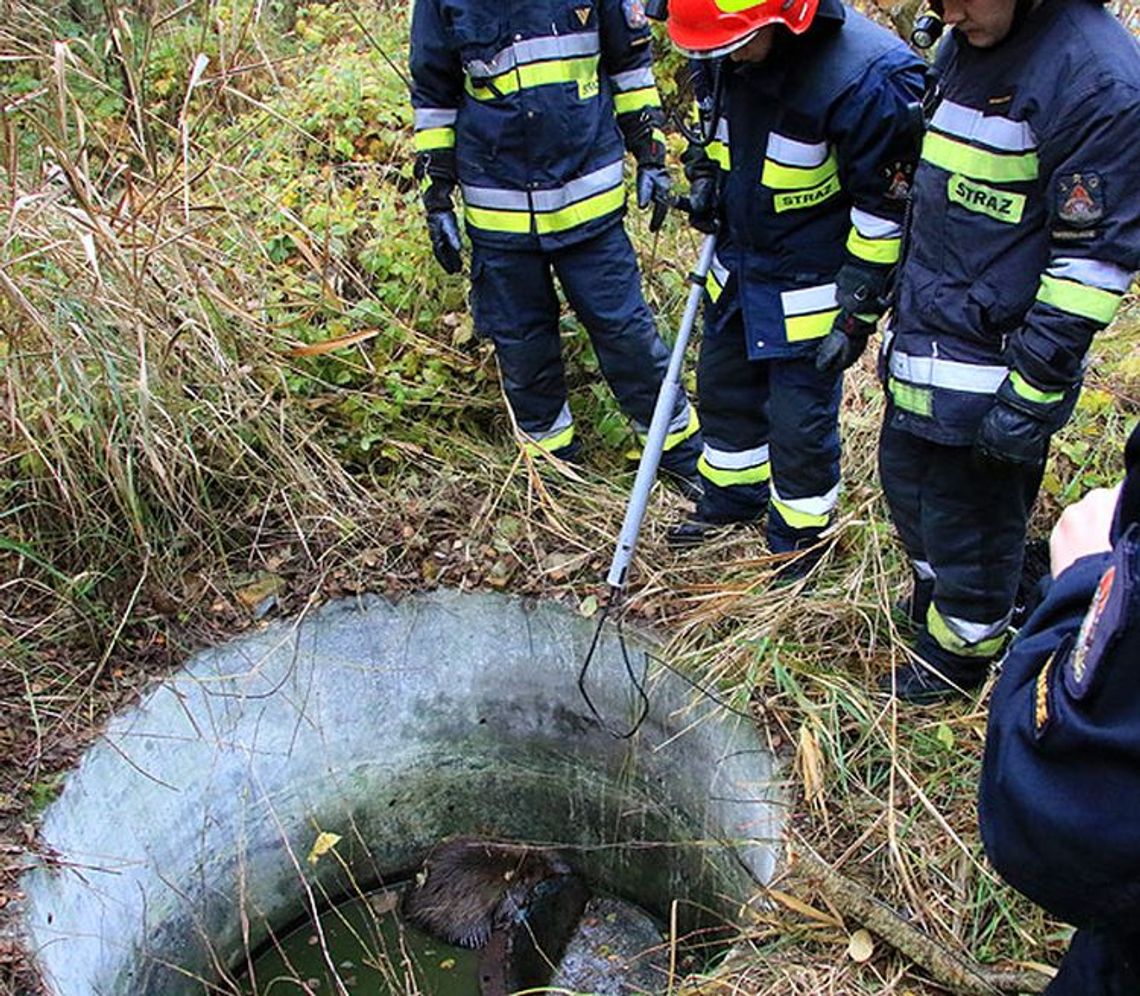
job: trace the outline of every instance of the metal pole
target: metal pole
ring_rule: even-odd
[[[680,383],[680,373],[684,355],[695,320],[715,249],[716,237],[710,233],[702,244],[697,267],[690,276],[691,286],[680,328],[673,346],[666,374],[662,381],[625,516],[607,578],[612,597],[623,590],[647,506],[649,493],[655,479]]]

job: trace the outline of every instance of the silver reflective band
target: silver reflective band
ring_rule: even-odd
[[[912,564],[915,574],[922,580],[932,580],[936,578],[936,573],[932,565],[928,561],[922,560],[913,560]]]
[[[499,188],[479,187],[462,183],[461,187],[465,204],[471,207],[505,210],[528,211],[530,207],[529,195],[524,191],[508,190]]]
[[[1074,281],[1111,292],[1123,293],[1129,289],[1133,276],[1132,272],[1114,264],[1093,259],[1077,258],[1058,258],[1052,260],[1047,271],[1048,275],[1056,278]]]
[[[780,298],[785,317],[807,314],[833,309],[838,305],[836,296],[837,286],[834,282],[822,285],[790,291],[781,292]]]
[[[980,111],[960,105],[945,99],[938,107],[931,121],[933,128],[973,144],[980,144],[996,150],[1012,152],[1026,152],[1036,150],[1037,142],[1027,122],[1017,121],[999,116],[986,116]]]
[[[868,239],[884,239],[901,237],[902,225],[895,221],[877,216],[853,206],[851,212],[851,223],[861,236]]]
[[[498,52],[489,60],[471,60],[463,66],[472,79],[490,78],[501,74],[517,66],[554,59],[598,54],[600,50],[599,37],[595,30],[567,35],[543,36],[515,42]]]
[[[414,127],[416,131],[442,127],[448,127],[454,125],[458,112],[456,108],[416,108],[414,114]]]
[[[836,506],[840,489],[838,483],[822,496],[813,496],[797,498],[788,498],[780,495],[774,481],[771,486],[771,495],[774,500],[795,511],[812,516],[820,516],[829,514]]]
[[[823,164],[828,156],[829,150],[827,142],[813,143],[805,143],[773,132],[769,136],[767,145],[766,156],[782,165],[798,167],[815,167]]]
[[[710,268],[716,282],[722,287],[726,284],[730,276],[730,272],[714,253],[711,262]]]
[[[979,394],[991,394],[997,391],[1009,373],[1007,367],[946,360],[935,357],[924,357],[912,356],[896,350],[891,355],[890,372],[899,379],[911,384]]]
[[[652,70],[646,67],[612,75],[610,78],[616,90],[620,92],[635,90],[654,86],[655,82]]]
[[[680,432],[688,427],[691,417],[691,411],[690,407],[687,403],[679,413],[672,418],[667,428],[668,435]],[[634,419],[633,424],[635,430],[639,435],[644,435],[648,432],[649,426],[641,421]]]
[[[743,470],[769,463],[769,448],[768,443],[753,449],[738,451],[728,451],[716,449],[705,443],[703,447],[703,455],[710,467],[721,470]]]
[[[526,433],[533,439],[539,441],[555,436],[562,432],[573,424],[572,414],[568,404],[564,403],[554,422],[548,429],[542,431]]]
[[[623,163],[621,159],[612,163],[554,189],[534,191],[532,195],[535,210],[539,212],[555,211],[591,196],[614,188],[623,182]]]
[[[1013,614],[1009,613],[1003,618],[993,623],[980,623],[967,620],[958,617],[948,616],[940,612],[938,613],[949,629],[967,645],[977,644],[1000,634],[1006,629]]]

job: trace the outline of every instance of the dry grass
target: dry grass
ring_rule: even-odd
[[[576,607],[600,591],[633,469],[605,446],[588,444],[589,468],[569,471],[527,459],[509,442],[487,350],[463,345],[462,325],[447,313],[425,330],[424,301],[457,291],[424,268],[409,275],[407,306],[393,306],[331,237],[295,218],[292,258],[276,261],[265,247],[263,219],[281,206],[241,166],[242,137],[270,125],[321,142],[279,108],[302,62],[282,61],[254,4],[217,31],[224,43],[208,72],[158,104],[130,98],[147,84],[139,70],[177,4],[145,5],[152,31],[113,43],[110,75],[93,42],[55,45],[58,9],[25,0],[9,0],[0,10],[0,59],[42,82],[7,100],[0,117],[4,223],[0,244],[0,362],[4,368],[0,446],[0,903],[12,900],[39,809],[106,718],[197,647],[249,627],[266,608],[283,613],[351,591],[490,587],[556,598]],[[996,880],[983,858],[975,826],[974,793],[985,723],[985,696],[935,710],[908,710],[870,695],[874,682],[906,653],[890,611],[908,577],[875,484],[875,440],[881,400],[868,362],[850,378],[844,405],[846,491],[829,553],[806,587],[773,588],[773,564],[758,533],[738,532],[704,550],[678,556],[663,544],[663,531],[684,506],[666,490],[655,491],[632,575],[629,616],[671,634],[669,661],[736,708],[752,710],[785,766],[795,804],[789,831],[945,947],[982,962],[1055,959],[1064,933]],[[943,992],[882,945],[863,963],[847,955],[852,923],[793,861],[731,960],[701,992],[850,994]],[[1093,381],[1114,403],[1079,416],[1052,468],[1062,482],[1109,471],[1137,404],[1134,381],[1105,369]],[[385,454],[374,460],[345,459],[345,400],[382,415],[400,385],[414,385],[425,368],[400,366],[412,355],[437,361],[448,374],[432,395],[383,425]],[[633,219],[654,306],[676,316],[693,237],[676,225],[657,242]],[[307,320],[313,337],[328,336],[362,299],[384,334],[349,345],[326,367],[291,353]],[[18,946],[0,939],[0,991],[33,992],[35,986]],[[407,129],[376,168],[398,192]],[[1106,338],[1108,356],[1134,352],[1136,323],[1129,320]],[[121,113],[93,119],[92,102],[126,94]],[[330,202],[359,180],[333,170],[327,176]],[[208,141],[218,121],[242,123],[228,145]],[[1047,497],[1039,524],[1056,509]]]

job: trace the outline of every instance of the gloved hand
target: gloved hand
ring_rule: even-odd
[[[691,179],[689,198],[689,219],[692,226],[699,231],[708,234],[715,233],[717,226],[717,184],[715,176],[699,176]]]
[[[658,232],[663,225],[669,205],[669,194],[671,187],[671,181],[664,167],[656,164],[638,164],[636,179],[637,204],[641,210],[653,205],[653,211],[650,218],[649,227],[650,232]]]
[[[992,406],[983,418],[974,446],[975,452],[982,459],[1003,463],[1033,466],[1043,464],[1046,460],[1052,427],[1039,413],[1031,410],[1028,405],[1021,405],[1003,396],[1004,386]]]
[[[426,215],[431,246],[436,259],[447,274],[457,274],[462,269],[461,240],[456,216],[453,210],[431,211]]]
[[[837,375],[855,363],[865,350],[870,335],[875,331],[876,324],[855,314],[841,310],[834,323],[832,329],[821,342],[816,352],[815,367],[819,372]]]

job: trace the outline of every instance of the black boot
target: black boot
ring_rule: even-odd
[[[953,654],[937,646],[925,631],[920,635],[916,649],[918,656],[878,680],[879,690],[912,704],[921,705],[937,703],[958,696],[965,696],[984,683],[989,671],[990,659],[965,657]]]
[[[732,518],[702,514],[699,503],[696,509],[680,523],[669,528],[666,534],[666,540],[669,545],[678,548],[686,548],[693,547],[724,533],[733,527],[759,523],[763,518],[763,512],[747,518]]]

